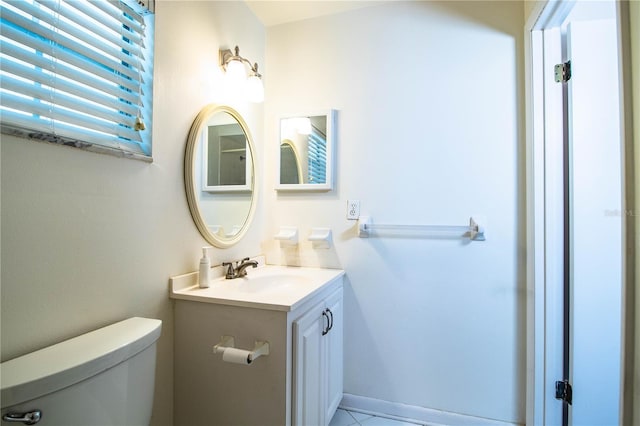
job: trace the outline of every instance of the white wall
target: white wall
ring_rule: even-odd
[[[228,102],[241,111],[254,135],[261,156],[263,125],[262,105],[250,106],[221,95],[218,48],[240,45],[241,53],[263,65],[265,29],[242,2],[161,1],[157,2],[153,142],[154,162],[150,164],[9,137],[2,135],[1,151],[2,229],[2,300],[1,305],[2,361],[9,359],[130,316],[145,316],[163,319],[163,331],[159,342],[153,424],[172,424],[173,390],[173,311],[168,296],[168,277],[196,270],[201,246],[207,244],[199,234],[189,214],[183,185],[183,156],[188,130],[199,109],[209,102]],[[258,253],[261,221],[257,220],[243,241],[233,249],[213,251],[214,262]],[[259,204],[256,217],[261,218],[262,209]]]
[[[154,424],[172,423],[172,308],[167,296],[167,277],[195,269],[203,241],[190,218],[183,189],[182,162],[187,130],[201,107],[211,101],[231,103],[246,117],[257,145],[258,177],[265,176],[254,223],[242,243],[230,249],[213,251],[214,263],[265,251],[271,261],[342,267],[347,270],[345,392],[380,399],[510,421],[524,421],[524,238],[521,62],[523,11],[520,2],[425,2],[375,7],[268,29],[267,62],[264,66],[265,30],[241,2],[161,1],[157,3],[155,84],[154,159],[153,165],[2,136],[2,361],[135,314],[164,320],[159,347]],[[339,109],[337,190],[324,194],[275,194],[277,145],[277,114],[328,107]],[[486,219],[487,242],[464,245],[456,240],[355,239],[354,222],[345,221],[346,199],[360,199],[365,212],[379,222],[463,224],[471,214]],[[250,106],[220,96],[218,48],[236,45],[264,71],[267,93],[263,129],[262,106]],[[336,248],[319,252],[303,242],[299,251],[282,251],[270,240],[279,225],[298,225],[303,236],[314,226],[331,226]]]
[[[513,422],[524,422],[525,373],[524,166],[522,63],[523,2],[399,2],[267,28],[267,43],[265,123],[265,177],[266,217],[263,247],[271,262],[342,267],[347,271],[345,302],[345,392],[388,401]],[[276,177],[275,158],[278,150],[276,117],[281,113],[330,108],[338,109],[337,189],[325,194],[277,194],[273,189]],[[379,223],[422,224],[465,224],[472,215],[485,223],[488,241],[468,243],[449,239],[393,238],[358,239],[355,235],[355,222],[345,220],[347,199],[360,199],[362,214],[370,214]],[[302,238],[315,226],[327,226],[333,229],[335,246],[332,250],[314,250],[303,240],[298,250],[282,250],[270,240],[280,225],[296,225]]]

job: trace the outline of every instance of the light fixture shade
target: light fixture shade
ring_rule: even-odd
[[[264,101],[264,89],[262,79],[256,75],[253,75],[248,78],[246,88],[246,96],[249,101],[256,103],[260,103]]]
[[[311,134],[312,129],[311,126],[311,122],[309,118],[307,117],[297,117],[299,118],[295,118],[297,131],[298,133],[303,135],[307,135]]]
[[[264,101],[264,87],[261,79],[261,75],[258,71],[258,62],[252,64],[249,60],[240,56],[238,46],[235,46],[235,53],[230,49],[219,49],[220,65],[225,72],[225,81],[226,85],[225,89],[230,94],[237,93],[247,101],[259,103]]]
[[[227,78],[232,85],[237,87],[241,87],[246,79],[246,72],[244,64],[238,60],[231,60],[226,66],[226,74]]]

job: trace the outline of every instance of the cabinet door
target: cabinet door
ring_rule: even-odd
[[[343,397],[343,290],[341,288],[326,299],[326,305],[330,311],[331,321],[331,328],[328,333],[324,336],[324,354],[326,358],[326,376],[327,380],[325,412],[325,418],[328,423],[332,418]]]
[[[329,323],[328,319],[324,314],[324,302],[312,309],[299,319],[293,323],[294,372],[293,395],[293,424],[298,426],[325,425],[325,399],[323,390],[325,386],[325,370],[323,366],[324,337],[322,332],[327,329]]]

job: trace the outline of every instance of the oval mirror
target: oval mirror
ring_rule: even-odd
[[[228,247],[238,242],[246,233],[254,212],[256,195],[255,180],[254,147],[247,124],[236,110],[224,105],[210,104],[201,110],[192,124],[188,137],[184,158],[185,188],[189,208],[194,221],[202,236],[212,245],[222,248]]]

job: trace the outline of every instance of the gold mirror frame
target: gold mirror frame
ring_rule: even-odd
[[[256,168],[256,152],[248,126],[240,114],[234,109],[225,105],[209,104],[200,111],[193,122],[188,135],[185,151],[184,164],[184,173],[185,191],[190,212],[196,226],[203,238],[212,245],[219,248],[228,248],[239,242],[245,235],[254,216],[257,196],[257,188],[255,184]],[[214,234],[210,231],[199,207],[194,178],[195,166],[197,160],[198,147],[204,127],[212,116],[221,112],[226,113],[233,117],[241,127],[246,137],[252,159],[251,190],[251,200],[248,214],[244,219],[241,229],[234,236],[224,239]]]

